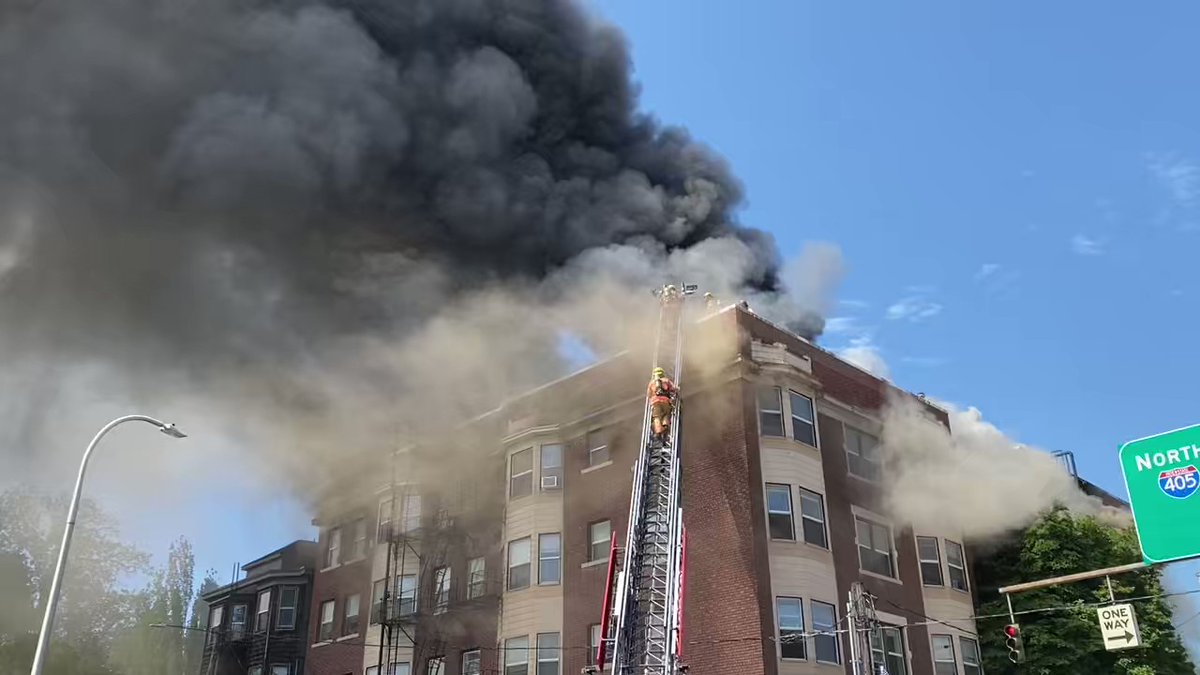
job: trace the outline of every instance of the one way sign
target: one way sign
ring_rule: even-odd
[[[1103,641],[1107,650],[1113,651],[1137,647],[1141,645],[1140,634],[1133,606],[1129,604],[1117,604],[1098,608],[1097,612]]]

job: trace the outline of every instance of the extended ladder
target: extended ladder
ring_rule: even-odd
[[[636,463],[624,554],[620,556],[614,536],[610,558],[609,585],[605,601],[601,643],[596,664],[603,669],[607,644],[611,639],[614,675],[675,675],[681,658],[684,535],[679,493],[680,474],[679,465],[680,403],[677,399],[671,415],[669,445],[663,447],[654,442],[649,405],[644,412],[642,435],[643,449]],[[667,287],[659,293],[662,301],[655,345],[654,364],[663,367],[676,385],[680,385],[682,358],[682,308],[684,296],[695,291],[695,286]],[[622,558],[619,573],[614,576],[618,557]]]

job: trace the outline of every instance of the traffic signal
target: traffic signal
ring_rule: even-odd
[[[1004,632],[1009,653],[1008,657],[1011,662],[1016,663],[1022,663],[1025,659],[1025,655],[1021,633],[1019,625],[1013,624],[1009,624],[1004,627]]]

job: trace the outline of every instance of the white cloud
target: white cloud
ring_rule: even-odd
[[[890,320],[907,320],[913,322],[918,322],[938,315],[944,307],[940,304],[931,301],[926,298],[914,295],[899,300],[888,307],[885,313],[885,317]]]
[[[824,332],[829,335],[854,334],[860,333],[863,329],[858,325],[858,320],[854,317],[832,317],[826,320]]]
[[[1001,265],[993,263],[984,263],[974,275],[974,281],[979,282],[986,280],[1001,269]]]
[[[1106,241],[1102,239],[1092,238],[1082,234],[1075,234],[1070,241],[1072,251],[1079,255],[1094,256],[1103,255],[1105,251]]]
[[[856,309],[860,310],[869,308],[869,303],[863,300],[851,299],[843,299],[838,301],[838,307],[846,309]]]
[[[1148,159],[1148,168],[1179,206],[1187,208],[1195,205],[1200,196],[1200,167],[1187,158],[1182,158],[1173,153],[1150,155]]]
[[[857,366],[878,377],[886,379],[890,374],[889,368],[878,347],[868,342],[862,342],[837,351],[837,355],[844,360]]]

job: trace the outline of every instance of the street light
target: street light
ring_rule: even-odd
[[[186,438],[185,434],[174,425],[144,415],[127,415],[113,420],[103,427],[94,437],[84,452],[70,505],[65,529],[47,602],[38,642],[31,670],[31,675],[41,675],[45,664],[48,644],[52,628],[68,551],[76,519],[84,476],[90,456],[101,439],[111,430],[124,422],[139,421],[154,425],[163,433],[174,438]]]

